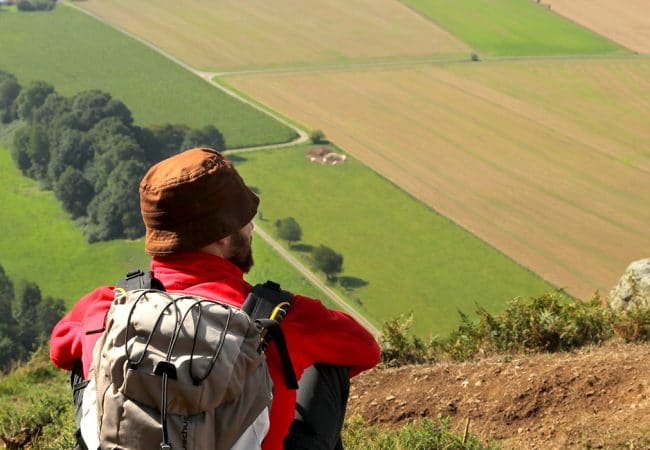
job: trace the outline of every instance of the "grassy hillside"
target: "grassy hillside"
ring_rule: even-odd
[[[111,284],[133,268],[148,268],[149,258],[143,253],[143,240],[128,241],[122,240],[89,244],[84,239],[80,229],[74,225],[54,197],[51,191],[42,191],[34,181],[22,176],[15,167],[8,151],[0,148],[0,203],[5,213],[0,215],[0,262],[12,280],[33,280],[39,285],[44,294],[64,298],[69,305],[86,292],[98,285]],[[257,264],[247,278],[252,284],[270,279],[280,282],[286,289],[316,297],[322,297],[321,292],[301,276],[260,239],[256,239],[253,244]]]
[[[293,216],[303,228],[303,245],[327,245],[344,255],[344,281],[353,286],[347,294],[362,313],[377,323],[412,310],[416,318],[415,330],[421,334],[449,332],[458,322],[457,310],[473,311],[476,302],[493,311],[500,310],[506,301],[518,295],[534,295],[553,289],[550,285],[445,218],[437,214],[352,158],[342,165],[324,166],[308,162],[303,152],[305,147],[241,154],[244,159],[237,167],[247,181],[259,189],[261,198],[260,209],[267,229],[272,230],[274,219]]]
[[[625,51],[622,47],[555,14],[550,10],[532,0],[400,0],[405,4],[420,12],[469,44],[481,53],[494,56],[532,55],[597,54]]]
[[[0,69],[14,73],[22,84],[39,79],[53,84],[57,90],[66,95],[89,89],[101,89],[121,100],[131,109],[137,124],[144,125],[173,122],[199,127],[212,123],[221,130],[229,148],[284,142],[291,140],[294,132],[263,113],[227,95],[181,67],[134,40],[72,8],[60,6],[55,11],[47,13],[0,13]]]

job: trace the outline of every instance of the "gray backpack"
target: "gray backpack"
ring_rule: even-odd
[[[272,397],[272,385],[263,351],[270,338],[274,338],[282,357],[286,378],[290,387],[297,388],[295,377],[278,324],[290,305],[291,295],[274,283],[255,286],[241,310],[213,300],[152,289],[131,290],[116,288],[116,297],[106,317],[105,331],[94,348],[92,370],[96,392],[98,435],[101,449],[231,449],[243,440],[260,444],[264,436],[245,436],[260,433],[255,424],[267,413]]]

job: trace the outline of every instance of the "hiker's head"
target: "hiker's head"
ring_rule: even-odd
[[[194,148],[175,155],[156,164],[145,174],[140,185],[140,203],[143,220],[146,228],[145,251],[152,256],[163,256],[182,251],[198,250],[218,241],[227,240],[229,245],[237,243],[242,243],[236,239],[247,235],[249,248],[252,228],[251,220],[256,213],[259,199],[245,184],[230,162],[217,152],[206,148]]]

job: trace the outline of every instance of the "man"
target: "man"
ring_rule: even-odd
[[[251,288],[242,276],[253,266],[251,244],[253,227],[252,220],[256,213],[259,199],[245,184],[230,162],[213,149],[197,148],[180,153],[153,166],[144,177],[140,186],[141,213],[146,227],[145,251],[152,256],[151,269],[169,292],[181,292],[221,301],[240,308]],[[266,352],[269,369],[274,385],[274,397],[270,414],[270,429],[263,442],[262,449],[303,448],[341,448],[340,429],[345,411],[350,377],[376,365],[379,359],[379,348],[372,335],[347,314],[326,308],[317,300],[294,294],[291,308],[281,324],[296,375],[301,379],[296,403],[296,393],[285,385],[280,357],[273,343]],[[103,328],[103,321],[114,297],[112,285],[99,288],[82,298],[54,328],[51,339],[51,359],[56,366],[69,370],[80,360],[85,378],[88,374],[93,347]]]

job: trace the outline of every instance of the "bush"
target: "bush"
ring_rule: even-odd
[[[323,144],[328,142],[323,131],[318,129],[312,131],[309,136],[310,142],[313,144]]]
[[[431,338],[426,341],[408,334],[414,318],[402,316],[384,323],[380,340],[382,347],[382,360],[384,364],[394,366],[406,364],[432,363],[439,359],[466,360],[480,354],[553,352],[569,350],[589,345],[599,345],[617,335],[628,342],[650,341],[650,306],[639,306],[623,313],[617,313],[604,306],[598,296],[587,302],[576,301],[556,292],[527,300],[513,299],[507,304],[504,313],[494,315],[479,306],[477,310],[478,319],[473,320],[460,311],[460,325],[447,338]]]
[[[433,345],[428,345],[421,339],[416,336],[410,335],[409,331],[413,323],[413,316],[412,312],[409,316],[401,315],[395,319],[384,322],[379,340],[382,348],[382,363],[388,366],[396,366],[408,364],[418,364],[433,363],[437,361]]]

